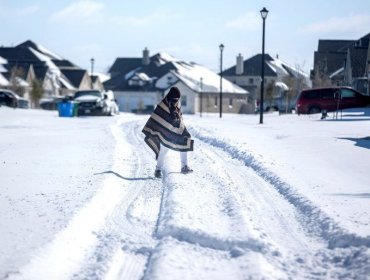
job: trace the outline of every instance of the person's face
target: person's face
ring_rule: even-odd
[[[170,105],[173,106],[174,106],[178,103],[179,99],[178,98],[174,98],[170,100],[169,101]]]

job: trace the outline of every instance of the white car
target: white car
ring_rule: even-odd
[[[77,115],[104,115],[111,116],[115,115],[119,113],[118,106],[116,102],[112,91],[108,91],[104,92],[97,90],[82,90],[75,92],[73,100],[78,103],[77,110]]]

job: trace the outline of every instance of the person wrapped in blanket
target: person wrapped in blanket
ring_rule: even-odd
[[[181,152],[180,153],[181,167],[181,173],[186,174],[194,171],[188,167],[187,151],[193,151],[194,142],[191,138],[190,134],[185,127],[180,106],[180,99],[181,95],[180,90],[176,87],[171,87],[168,93],[160,103],[156,107],[154,111],[145,125],[142,131],[145,135],[145,141],[150,148],[154,151],[157,161],[155,172],[155,177],[160,178],[162,177],[162,170],[165,157],[169,149]]]

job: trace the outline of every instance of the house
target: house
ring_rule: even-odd
[[[318,43],[318,48],[314,55],[314,67],[311,73],[311,77],[314,86],[333,85],[341,85],[352,86],[365,93],[370,94],[368,84],[369,84],[370,62],[370,33],[357,40],[324,40],[320,39]]]
[[[71,62],[43,47],[29,40],[14,47],[0,47],[0,56],[7,61],[5,67],[7,71],[8,81],[10,76],[14,75],[16,69],[16,76],[23,81],[23,89],[24,93],[20,94],[27,98],[31,89],[31,84],[34,79],[38,79],[42,83],[44,91],[44,97],[66,95],[71,94],[78,90],[91,88],[91,84],[95,84],[97,88],[101,88],[101,83],[99,77],[95,78],[95,82],[91,83],[91,78],[86,70],[82,69]]]
[[[14,91],[21,96],[25,98],[29,99],[29,94],[31,87],[32,80],[35,78],[35,73],[32,64],[24,62],[24,60],[32,61],[35,58],[32,53],[26,50],[20,50],[18,54],[21,59],[12,59],[17,56],[17,51],[13,48],[0,47],[0,56],[7,62],[2,66],[6,69],[4,70],[2,76],[8,81],[8,85],[2,87],[8,88]]]
[[[267,99],[265,103],[267,109],[270,107],[276,108],[282,111],[282,105],[285,101],[287,97],[287,93],[290,91],[291,96],[289,98],[290,107],[293,107],[294,100],[302,88],[310,84],[309,77],[300,69],[293,67],[282,61],[278,57],[274,58],[268,54],[264,54],[264,97],[270,91],[269,95],[271,96],[270,100]],[[236,84],[241,87],[250,92],[249,101],[251,103],[255,103],[260,99],[260,95],[262,62],[262,54],[257,54],[245,60],[240,53],[236,58],[236,64],[222,72],[222,76],[231,82]]]
[[[158,53],[149,57],[149,50],[145,47],[142,58],[117,58],[113,64],[109,71],[111,78],[103,84],[107,90],[113,90],[121,111],[129,112],[144,111],[151,111],[163,98],[163,97],[172,86],[178,86],[182,93],[181,104],[183,112],[193,114],[199,112],[219,112],[220,76],[204,67],[192,62],[187,62],[179,60],[166,53]],[[223,112],[228,113],[238,113],[242,111],[247,102],[248,91],[245,90],[225,79],[222,79],[223,101]]]

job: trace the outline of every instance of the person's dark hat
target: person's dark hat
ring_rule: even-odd
[[[176,87],[171,87],[171,88],[167,95],[167,100],[179,99],[181,95],[180,90]]]

